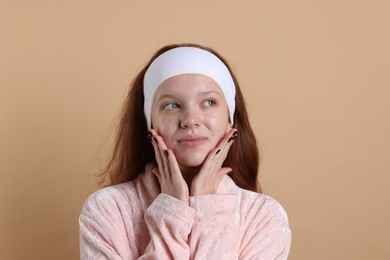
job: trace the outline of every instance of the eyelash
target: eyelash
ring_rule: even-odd
[[[181,106],[177,103],[173,102],[169,102],[162,105],[162,109],[165,110],[171,110],[179,108],[181,108]],[[212,99],[209,99],[205,100],[201,103],[207,107],[215,106],[217,104],[216,100]],[[172,107],[173,106],[175,107]]]
[[[207,106],[214,106],[218,103],[213,99],[208,99],[203,102],[204,103],[208,103],[208,102],[212,104],[206,105]]]
[[[178,108],[180,108],[180,105],[176,103],[172,102],[168,103],[167,103],[162,106],[162,109],[167,110],[172,110]],[[167,108],[170,106],[174,106],[172,105],[176,106],[173,108]]]

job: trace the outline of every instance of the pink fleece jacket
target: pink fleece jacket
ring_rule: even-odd
[[[134,181],[121,184],[101,189],[90,196],[83,207],[79,220],[80,228],[80,243],[81,259],[216,259],[220,260],[233,259],[287,259],[291,241],[291,234],[286,213],[279,203],[270,197],[239,188],[229,176],[225,176],[219,186],[216,194],[189,197],[189,206],[169,195],[161,193],[154,179],[151,167],[147,166],[145,172]]]

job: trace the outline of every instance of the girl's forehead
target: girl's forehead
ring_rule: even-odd
[[[215,93],[223,96],[223,92],[216,82],[212,79],[206,76],[198,74],[185,74],[172,77],[163,82],[157,90],[156,96],[169,94],[172,95],[177,94],[175,95],[186,94],[192,94]]]

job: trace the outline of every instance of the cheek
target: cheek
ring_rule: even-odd
[[[152,121],[153,125],[153,129],[161,136],[162,136],[165,141],[169,136],[171,136],[174,131],[174,120],[171,119],[173,118],[159,116],[161,117],[156,117],[156,119]]]
[[[230,129],[230,124],[227,118],[225,119],[227,120],[221,120],[221,117],[211,117],[208,119],[208,123],[209,127],[216,137],[218,137],[218,139],[222,139],[225,135]]]
[[[229,113],[227,109],[227,105],[226,107],[219,107],[214,110],[210,110],[210,112],[205,116],[206,120],[215,127],[219,128],[220,129],[224,129],[224,131],[225,133],[228,126],[229,128],[230,124],[230,118]]]

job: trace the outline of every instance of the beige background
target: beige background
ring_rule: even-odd
[[[261,173],[264,191],[281,201],[289,215],[293,236],[290,259],[390,259],[390,193],[388,188],[390,179],[390,115],[390,4],[388,0],[362,1],[343,0],[325,1],[222,1],[74,1],[21,1],[2,0],[0,7],[0,259],[78,259],[78,215],[86,197],[96,189],[94,175],[104,162],[108,152],[112,127],[131,79],[157,48],[169,43],[192,42],[214,47],[230,61],[237,74],[248,102],[251,118],[262,152]]]

